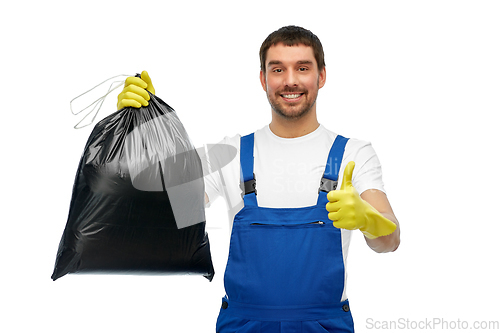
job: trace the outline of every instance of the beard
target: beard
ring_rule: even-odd
[[[269,94],[269,91],[266,92],[267,97],[273,111],[281,117],[288,120],[297,120],[303,117],[308,114],[315,104],[317,98],[317,94],[318,90],[311,95],[309,91],[305,91],[297,89],[286,89],[281,91],[277,92],[273,95]],[[288,103],[282,100],[281,94],[292,94],[295,93],[299,93],[303,94],[300,102],[295,103]]]

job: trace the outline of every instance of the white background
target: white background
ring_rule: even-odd
[[[0,332],[213,332],[223,290],[222,283],[228,244],[228,225],[223,201],[216,202],[207,212],[216,276],[212,283],[199,276],[166,277],[96,276],[68,275],[54,282],[50,279],[59,241],[66,221],[75,173],[82,150],[93,126],[78,130],[72,128],[80,118],[70,114],[69,100],[102,81],[117,74],[132,74],[147,69],[160,97],[176,109],[196,146],[217,142],[227,135],[247,134],[269,123],[271,111],[260,85],[258,51],[267,34],[290,23],[311,29],[322,41],[326,55],[327,81],[318,98],[318,118],[326,127],[345,136],[371,141],[382,161],[386,190],[402,228],[401,246],[395,253],[379,255],[369,250],[359,232],[353,237],[348,264],[348,292],[357,332],[366,332],[367,321],[441,319],[451,321],[500,320],[499,263],[498,162],[500,93],[500,3],[496,1],[244,1],[45,1],[10,1],[2,4],[1,35],[1,97],[2,115],[1,146],[1,226],[0,237],[1,293]],[[117,92],[106,101],[98,120],[114,112]]]

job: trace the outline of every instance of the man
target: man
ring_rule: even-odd
[[[217,332],[353,332],[354,328],[345,290],[345,260],[352,230],[361,229],[369,247],[378,252],[395,251],[399,245],[399,224],[384,193],[380,164],[370,143],[353,139],[347,139],[328,130],[317,121],[316,100],[319,89],[325,85],[326,77],[323,50],[319,39],[309,31],[300,27],[288,26],[273,32],[263,43],[260,51],[261,65],[260,80],[272,108],[272,120],[270,124],[250,135],[225,139],[223,143],[230,144],[238,149],[239,157],[219,173],[206,176],[206,197],[208,205],[219,195],[224,197],[228,203],[232,231],[229,255],[224,281],[226,290],[217,324]],[[145,89],[155,92],[147,72],[142,72],[142,78],[129,78],[123,91],[119,96],[118,107],[147,105],[149,95]],[[329,217],[334,223],[327,223]]]

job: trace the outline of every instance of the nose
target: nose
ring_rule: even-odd
[[[296,72],[292,70],[288,70],[284,76],[284,85],[290,87],[294,87],[298,86],[298,80]]]

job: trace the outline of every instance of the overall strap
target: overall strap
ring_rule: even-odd
[[[256,185],[254,173],[254,158],[253,154],[254,148],[254,135],[252,132],[251,134],[241,137],[240,144],[240,154],[241,176],[241,183],[243,186],[243,198],[245,206],[257,206],[256,191]]]
[[[318,205],[322,200],[326,200],[326,196],[329,191],[336,190],[338,182],[338,177],[343,157],[346,144],[349,139],[344,137],[338,134],[330,150],[327,161],[324,174],[321,180],[320,185],[318,199]]]

